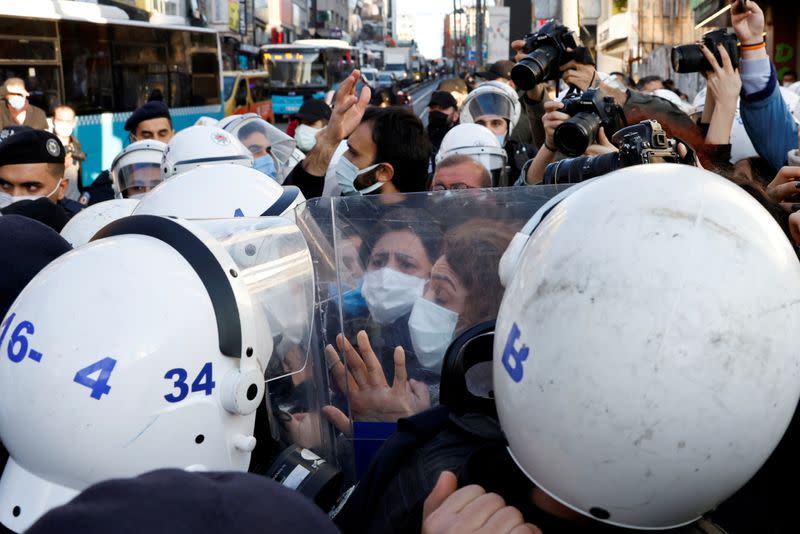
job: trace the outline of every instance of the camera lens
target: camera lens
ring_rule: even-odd
[[[524,90],[530,90],[540,83],[546,80],[550,69],[550,65],[558,56],[558,51],[553,45],[546,45],[538,48],[532,52],[513,67],[511,71],[511,77],[516,86]]]
[[[711,67],[697,44],[688,44],[673,47],[671,55],[673,70],[679,73],[703,72],[711,70]]]
[[[621,166],[618,152],[613,152],[594,157],[584,156],[575,158],[562,160],[548,165],[545,170],[542,184],[564,184],[569,183],[574,184],[609,173],[622,167]]]
[[[563,153],[569,156],[575,157],[584,153],[588,147],[594,140],[601,123],[599,116],[594,113],[586,112],[580,112],[557,127],[554,133],[554,141],[558,149]]]

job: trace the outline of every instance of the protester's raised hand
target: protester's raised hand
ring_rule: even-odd
[[[733,27],[739,40],[743,44],[754,44],[762,41],[765,24],[765,20],[763,12],[759,6],[753,1],[747,1],[743,13],[737,13],[732,10],[731,17]]]
[[[373,421],[390,422],[419,413],[430,407],[431,403],[428,388],[424,383],[408,378],[405,360],[405,353],[401,346],[396,347],[394,353],[394,380],[392,386],[388,385],[384,371],[372,348],[367,333],[362,330],[357,335],[358,350],[342,335],[337,336],[337,345],[347,362],[347,369],[333,346],[328,345],[325,350],[329,368],[334,381],[339,389],[347,394],[350,410],[354,419],[358,421]],[[345,426],[345,422],[331,410],[324,410],[325,415],[340,429]]]
[[[519,510],[506,504],[502,497],[493,493],[486,493],[484,489],[477,485],[470,485],[457,490],[457,479],[453,473],[445,471],[441,473],[436,485],[424,504],[422,534],[460,534],[464,533],[501,534],[542,534],[535,525],[527,524]]]
[[[361,75],[360,70],[354,70],[340,85],[334,97],[332,112],[328,125],[320,132],[320,136],[324,136],[328,142],[335,144],[348,137],[360,123],[371,97],[371,90],[367,85],[363,86],[360,95],[356,95],[355,91],[357,83]]]

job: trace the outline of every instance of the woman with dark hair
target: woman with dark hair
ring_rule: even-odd
[[[421,296],[416,299],[409,320],[410,335],[415,355],[420,364],[427,369],[439,371],[445,351],[454,337],[471,326],[495,318],[503,293],[498,273],[498,264],[513,235],[514,231],[505,223],[489,219],[473,219],[451,229],[445,234],[442,255],[432,267],[430,280]]]

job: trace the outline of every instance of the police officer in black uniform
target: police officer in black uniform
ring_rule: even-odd
[[[65,197],[69,179],[64,177],[65,167],[65,149],[57,136],[44,130],[39,130],[24,126],[11,126],[0,130],[0,212],[4,215],[17,214],[36,219],[59,231],[74,214],[84,208],[81,204]]]

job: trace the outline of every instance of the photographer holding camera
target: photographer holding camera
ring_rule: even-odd
[[[742,86],[740,112],[746,130],[759,154],[770,163],[774,172],[786,164],[788,152],[798,147],[798,130],[789,110],[781,96],[775,68],[767,54],[764,33],[765,20],[763,12],[754,1],[736,2],[731,14],[732,24],[740,43],[741,53],[740,67]],[[736,6],[743,4],[741,8]]]

